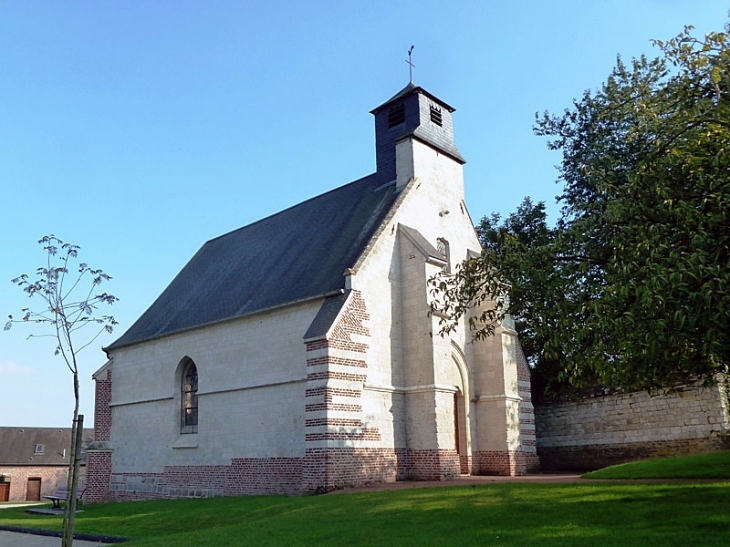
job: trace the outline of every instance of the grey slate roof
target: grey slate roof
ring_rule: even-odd
[[[118,339],[105,349],[110,350],[204,325],[235,318],[305,299],[327,294],[344,288],[344,271],[355,263],[375,231],[387,214],[397,197],[394,185],[380,185],[373,174],[294,206],[281,212],[207,242],[202,247],[144,314]]]
[[[0,466],[12,466],[17,465],[32,466],[55,465],[68,465],[71,445],[71,428],[8,427],[0,427]],[[82,450],[93,440],[94,430],[85,428],[83,436]],[[35,453],[36,445],[43,445],[43,453]]]
[[[305,340],[320,337],[324,337],[336,318],[346,301],[350,291],[328,297],[322,305],[303,337]]]
[[[401,98],[414,92],[422,93],[434,101],[440,104],[452,112],[456,111],[453,107],[443,101],[423,88],[414,84],[413,82],[409,82],[407,85],[392,97],[377,107],[369,111],[374,114],[385,106]]]

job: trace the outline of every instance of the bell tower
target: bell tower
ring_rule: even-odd
[[[375,118],[376,156],[377,176],[384,184],[397,179],[396,148],[398,143],[410,137],[448,156],[460,164],[465,163],[454,142],[452,114],[456,109],[410,81],[403,89],[387,101],[371,111]]]

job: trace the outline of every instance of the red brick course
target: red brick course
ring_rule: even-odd
[[[539,460],[536,453],[519,450],[520,451],[480,451],[473,454],[475,462],[474,474],[487,475],[510,476],[523,475],[537,471],[539,467]]]

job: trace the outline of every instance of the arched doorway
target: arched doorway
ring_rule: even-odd
[[[459,458],[460,474],[471,474],[471,440],[469,410],[469,376],[465,358],[459,347],[454,343],[451,361],[453,365],[449,373],[449,383],[453,385],[455,389],[453,396],[453,424],[454,446]]]

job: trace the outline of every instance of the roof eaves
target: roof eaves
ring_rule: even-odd
[[[307,303],[319,299],[323,299],[342,293],[346,290],[341,288],[334,291],[279,304],[263,309],[255,310],[231,317],[215,321],[213,321],[159,334],[130,342],[117,345],[113,344],[103,349],[104,351],[111,350],[116,350],[148,342],[183,333],[201,329],[220,324],[224,324],[230,322],[250,317],[271,312],[291,306]]]

